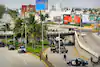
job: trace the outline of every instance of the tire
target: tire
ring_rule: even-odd
[[[85,63],[82,63],[82,66],[85,66]]]
[[[52,52],[55,53],[55,51]]]
[[[52,52],[52,49],[51,50]]]
[[[59,53],[58,50],[57,53]]]
[[[67,50],[66,53],[68,52]]]

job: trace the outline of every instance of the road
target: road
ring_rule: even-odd
[[[77,41],[75,42],[75,46],[66,46],[66,49],[68,49],[68,53],[65,55],[67,55],[67,59],[66,62],[63,58],[63,55],[65,54],[61,54],[57,53],[59,54],[55,53],[52,53],[50,50],[50,48],[45,51],[48,55],[48,58],[51,63],[56,67],[68,67],[67,62],[68,61],[74,58],[80,58],[78,57],[85,59],[83,60],[89,61],[89,63],[88,67],[92,67],[92,63],[91,65],[89,58],[92,56],[85,51],[79,47]],[[69,39],[70,39],[70,38],[69,37]],[[76,47],[77,47],[77,48],[76,49]]]
[[[87,35],[83,37],[80,37],[81,39],[80,39],[83,44],[83,42],[86,43],[84,44],[87,47],[91,49],[100,55],[100,48],[99,47],[100,47],[100,40],[95,36],[92,33],[89,32],[85,33]],[[84,41],[85,41],[85,42]],[[95,47],[95,48],[94,47]]]
[[[45,67],[45,65],[37,58],[31,55],[26,53],[27,54],[18,54],[16,50],[12,51],[10,51],[6,48],[0,48],[0,67]]]

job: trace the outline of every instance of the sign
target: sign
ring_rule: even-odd
[[[69,15],[65,14],[64,16],[63,14],[63,23],[66,24],[70,23],[71,24],[79,24],[81,21],[81,17],[78,15]]]
[[[96,21],[96,15],[90,14],[91,15],[87,14],[83,14],[82,17],[82,23],[95,23]]]
[[[21,14],[23,16],[28,16],[26,14],[30,13],[31,11],[31,13],[34,12],[32,13],[36,12],[36,11],[35,7],[36,9],[35,5],[22,5]]]
[[[27,6],[26,5],[22,5],[21,14],[23,16],[24,16],[26,11],[27,11]]]
[[[48,0],[36,0],[36,11],[43,10],[47,9],[48,7]]]

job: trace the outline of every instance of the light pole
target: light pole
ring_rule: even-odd
[[[6,46],[7,44],[7,26],[6,28]]]
[[[26,22],[21,24],[24,24],[25,32],[25,49],[27,46],[27,36],[26,25]]]
[[[25,23],[25,47],[27,47],[27,36],[26,25],[26,21]]]
[[[59,31],[59,55],[60,53],[60,29]],[[60,27],[60,23],[59,21],[59,25]]]
[[[80,23],[80,35],[82,31],[81,28],[82,30],[81,24],[82,26],[82,20]],[[80,16],[81,17],[82,17],[81,13]]]
[[[42,23],[42,52],[44,48],[44,44],[43,39],[44,39],[43,34],[43,20]]]
[[[6,24],[4,25],[6,29],[5,30],[5,35],[6,45],[7,47],[7,25]]]

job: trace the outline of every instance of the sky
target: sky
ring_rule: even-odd
[[[56,4],[60,4],[61,2],[62,6],[63,7],[80,7],[91,8],[95,8],[95,7],[99,8],[100,6],[100,0],[48,0],[49,7],[50,6]],[[16,8],[20,8],[22,4],[35,4],[35,0],[0,0],[0,4],[4,4],[8,7],[12,9]]]

